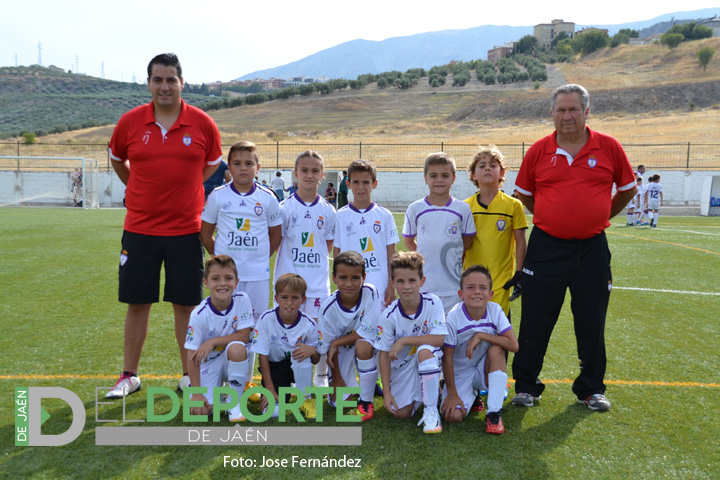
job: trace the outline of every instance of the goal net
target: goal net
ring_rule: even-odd
[[[0,156],[0,206],[65,206],[87,208],[99,208],[98,181],[98,160],[76,157],[44,157]]]

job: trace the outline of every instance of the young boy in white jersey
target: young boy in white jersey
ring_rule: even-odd
[[[307,285],[304,279],[297,274],[287,273],[278,278],[275,284],[275,300],[278,306],[262,314],[257,323],[251,348],[259,357],[260,372],[262,376],[262,385],[272,393],[276,403],[273,418],[278,415],[279,387],[289,387],[294,382],[297,387],[305,393],[306,389],[312,385],[313,365],[318,361],[320,356],[316,349],[319,340],[317,324],[300,310],[306,298]],[[306,418],[315,418],[316,412],[315,402],[306,393],[304,401],[300,409]],[[262,396],[261,407],[263,413],[268,406],[267,399]]]
[[[379,294],[373,285],[365,283],[365,261],[359,253],[354,251],[344,251],[336,257],[333,264],[333,280],[338,288],[321,306],[318,321],[320,340],[316,348],[319,353],[327,355],[327,362],[331,372],[330,387],[358,387],[358,382],[355,375],[355,361],[357,357],[357,369],[359,378],[360,394],[358,405],[358,411],[363,422],[372,419],[374,415],[373,395],[378,375],[374,354],[374,341],[381,312],[380,308],[381,300]],[[334,400],[333,394],[330,401]]]
[[[636,179],[637,193],[633,197],[627,207],[627,222],[626,226],[634,226],[636,222],[636,215],[639,219],[640,213],[640,208],[642,204],[642,194],[643,190],[642,181],[642,177],[637,177]]]
[[[308,282],[307,298],[302,307],[302,312],[317,321],[320,305],[330,294],[329,267],[329,255],[333,246],[335,223],[335,209],[316,191],[324,175],[324,160],[318,152],[309,150],[297,155],[293,175],[298,179],[298,189],[280,204],[280,211],[282,218],[282,238],[275,264],[274,279],[286,273],[297,273]],[[314,382],[316,386],[328,386],[327,364],[323,355],[316,366],[316,372]]]
[[[429,155],[425,160],[424,177],[429,189],[427,196],[412,203],[406,211],[402,233],[404,243],[408,250],[420,252],[425,259],[424,270],[426,277],[425,290],[434,294],[441,299],[446,315],[459,300],[455,286],[459,283],[464,252],[469,249],[477,231],[469,204],[450,196],[450,190],[456,178],[456,167],[454,159],[442,152]]]
[[[223,254],[231,256],[235,262],[240,273],[240,279],[236,291],[247,293],[252,301],[254,317],[256,321],[261,313],[267,310],[269,303],[270,258],[280,244],[282,233],[282,220],[277,200],[271,191],[255,183],[255,178],[260,167],[257,147],[253,142],[243,141],[232,144],[228,156],[228,169],[234,181],[214,190],[209,196],[201,217],[201,241],[210,255]],[[254,355],[250,354],[248,383],[246,387],[250,389],[254,367]],[[255,401],[260,400],[257,394],[250,398]],[[213,236],[217,228],[217,237]]]
[[[444,419],[454,424],[461,422],[470,411],[479,391],[488,390],[486,422],[486,433],[504,434],[504,427],[500,413],[505,395],[505,387],[507,382],[506,351],[516,352],[519,346],[512,328],[500,305],[490,301],[493,297],[492,279],[489,270],[483,266],[472,265],[462,273],[458,294],[463,303],[456,305],[447,317],[446,324],[448,332],[443,345],[443,371],[446,382],[443,391],[443,402],[441,408]]]
[[[379,352],[380,371],[384,388],[384,408],[398,418],[408,418],[414,414],[420,403],[424,404],[423,415],[418,425],[423,424],[423,432],[427,434],[440,433],[442,428],[437,405],[438,401],[443,339],[447,332],[442,304],[439,298],[432,294],[419,292],[425,281],[423,274],[423,256],[417,252],[398,252],[390,262],[391,278],[399,298],[386,308],[382,315],[377,331],[375,345]]]
[[[238,281],[235,262],[228,255],[212,256],[206,261],[203,280],[204,284],[211,294],[191,312],[185,347],[188,353],[188,372],[190,379],[190,385],[207,388],[206,394],[193,394],[190,400],[203,402],[203,407],[190,407],[190,413],[196,415],[207,415],[212,411],[213,401],[213,388],[221,386],[225,380],[238,392],[237,403],[227,411],[229,420],[235,422],[244,421],[239,402],[248,378],[248,348],[251,330],[254,324],[251,304],[247,294],[234,292]]]
[[[650,177],[648,185],[645,192],[645,201],[649,210],[652,211],[652,217],[650,221],[650,226],[656,229],[659,215],[659,210],[663,202],[663,188],[659,181],[661,176],[657,174]]]
[[[395,247],[399,239],[393,216],[388,210],[374,203],[371,198],[372,192],[377,186],[377,172],[375,166],[369,161],[360,159],[352,162],[348,169],[348,185],[353,195],[353,201],[349,204],[337,211],[335,227],[336,236],[334,247],[334,257],[347,250],[355,250],[362,254],[366,264],[367,282],[375,286],[383,297],[383,306],[390,304],[395,298],[395,292],[389,277],[389,262],[395,252]]]

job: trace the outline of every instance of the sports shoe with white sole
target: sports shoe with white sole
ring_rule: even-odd
[[[436,434],[442,432],[442,427],[440,417],[437,408],[427,408],[427,405],[423,410],[423,416],[420,420],[417,425],[423,424],[423,434]]]
[[[113,389],[108,392],[105,397],[107,399],[116,399],[125,397],[141,389],[141,379],[134,373],[123,372],[120,376]]]
[[[245,422],[247,419],[242,413],[239,405],[236,405],[228,410],[228,420],[231,422]]]
[[[279,414],[279,406],[276,402],[275,407],[273,413],[270,418],[278,418]],[[267,411],[268,407],[267,405],[262,411],[263,414]]]
[[[181,392],[186,388],[190,387],[190,379],[189,375],[185,374],[184,374],[182,378],[180,380],[177,386],[177,390]]]
[[[595,394],[585,399],[577,399],[578,403],[582,403],[588,406],[591,410],[598,411],[608,411],[611,407],[610,403],[604,395],[600,394]]]
[[[535,397],[528,393],[517,393],[511,401],[512,405],[518,406],[533,407],[535,401],[540,399],[542,397],[540,396]]]

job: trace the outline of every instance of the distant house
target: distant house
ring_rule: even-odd
[[[565,32],[569,38],[575,38],[575,23],[571,22],[566,22],[561,19],[557,19],[548,24],[546,23],[536,25],[534,28],[534,35],[537,40],[537,47],[540,48],[550,49],[552,40],[562,32]]]
[[[487,60],[495,63],[499,60],[511,54],[514,49],[516,42],[510,42],[500,46],[496,46],[492,49],[488,51]]]
[[[629,38],[629,45],[646,45],[654,43],[656,41],[660,41],[662,34],[658,33],[659,34],[654,34],[647,37],[641,38]]]
[[[713,18],[697,22],[698,24],[712,29],[713,31],[713,37],[720,37],[720,19],[717,15]]]

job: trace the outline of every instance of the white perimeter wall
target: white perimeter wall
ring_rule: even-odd
[[[68,195],[70,182],[69,174],[65,172],[31,172],[1,171],[0,176],[0,205],[16,204],[37,205],[71,206],[72,202]],[[378,203],[394,211],[404,211],[409,204],[427,194],[427,189],[422,172],[382,172],[378,176],[378,185],[372,197]],[[683,171],[647,171],[644,177],[645,181],[653,174],[660,173],[664,192],[664,206],[690,206],[699,208],[704,177],[720,174],[716,171]],[[125,187],[113,172],[99,172],[98,177],[98,198],[100,207],[121,207]],[[450,193],[457,198],[465,199],[475,192],[475,187],[471,184],[465,171],[458,171],[456,181]],[[337,189],[337,172],[326,172],[326,177],[318,190],[323,196],[328,182],[332,182]],[[509,172],[504,188],[505,193],[512,193],[517,172]],[[260,171],[260,179],[271,179],[275,171]],[[282,171],[287,186],[292,185],[291,171]]]

